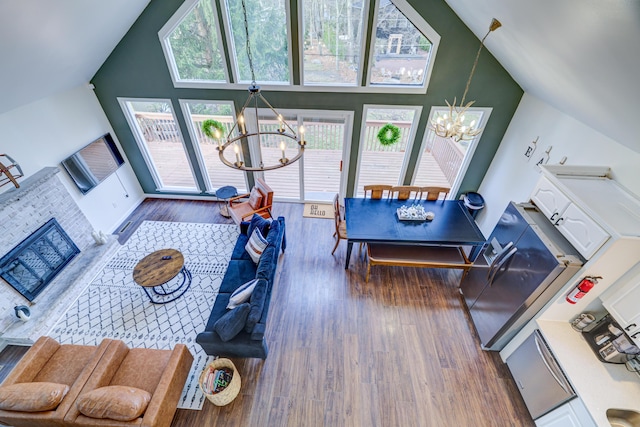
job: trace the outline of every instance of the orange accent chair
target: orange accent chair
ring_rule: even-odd
[[[272,188],[268,186],[264,180],[257,178],[254,186],[250,193],[240,195],[229,199],[229,203],[228,210],[231,217],[237,225],[242,222],[250,220],[255,213],[265,218],[271,218],[271,210],[273,202],[273,192]]]
[[[396,199],[400,201],[405,201],[411,199],[417,199],[421,191],[420,187],[414,186],[395,186],[390,189],[389,198],[392,199]]]

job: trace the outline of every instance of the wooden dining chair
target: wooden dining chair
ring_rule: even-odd
[[[395,186],[390,189],[389,195],[389,199],[396,199],[402,201],[410,199],[418,199],[421,192],[421,188],[416,186]]]
[[[390,185],[385,185],[376,184],[372,185],[365,185],[364,188],[365,194],[365,198],[369,197],[372,199],[381,199],[386,196],[388,197],[389,192],[393,187]]]
[[[449,192],[450,192],[450,188],[446,187],[426,186],[428,187],[420,187],[420,199],[424,198],[431,201],[439,199],[441,194],[443,194],[443,199],[446,199]]]
[[[333,201],[334,211],[334,215],[335,231],[333,236],[337,239],[334,247],[331,253],[333,255],[339,244],[341,240],[346,240],[347,238],[346,223],[343,216],[341,207],[339,203],[339,196],[340,195],[336,194]]]

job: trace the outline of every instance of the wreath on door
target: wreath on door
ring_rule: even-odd
[[[221,137],[224,133],[224,127],[221,122],[211,119],[206,119],[202,124],[202,130],[205,135],[210,138],[215,139],[216,137],[215,132],[216,128],[220,133]]]
[[[389,146],[397,143],[400,138],[401,134],[400,129],[396,126],[390,123],[388,123],[380,129],[377,135],[377,138],[382,146]]]

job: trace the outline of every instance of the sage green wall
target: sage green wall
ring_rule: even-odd
[[[171,99],[201,188],[205,189],[184,119],[180,112],[179,99],[214,100],[231,100],[239,107],[246,101],[247,90],[227,90],[174,88],[158,37],[158,32],[184,0],[152,0],[148,6],[98,71],[92,80],[98,98],[146,193],[156,193],[155,186],[116,97]],[[441,36],[427,95],[357,93],[265,91],[265,95],[274,106],[283,109],[307,109],[354,110],[354,119],[351,158],[357,159],[360,127],[364,104],[419,105],[423,107],[416,135],[416,141],[422,140],[431,106],[443,106],[445,101],[462,95],[480,42],[443,0],[407,0]],[[521,98],[523,91],[485,48],[480,58],[467,98],[476,101],[475,107],[492,107],[493,111],[459,191],[475,191],[485,174]],[[416,143],[410,158],[409,173],[404,182],[409,183],[421,146]],[[356,162],[352,161],[349,166],[347,186],[350,196],[355,182]],[[291,0],[291,11],[297,10],[297,0]],[[296,53],[298,44],[296,39],[293,46]]]

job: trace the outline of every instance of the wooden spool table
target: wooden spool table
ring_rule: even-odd
[[[163,304],[174,301],[184,294],[190,286],[191,282],[191,274],[184,266],[184,257],[182,253],[174,249],[162,249],[148,255],[138,262],[133,271],[133,278],[136,283],[142,287],[152,303],[159,304]],[[163,287],[174,278],[180,273],[182,277],[179,285],[171,289],[167,290]],[[161,299],[155,298],[154,294],[163,298]]]

